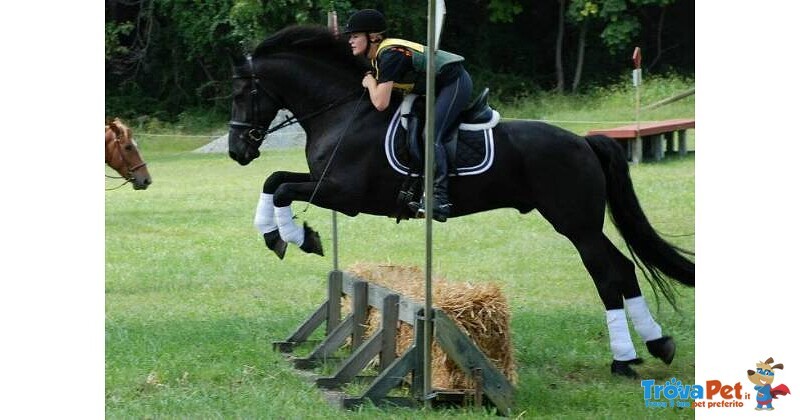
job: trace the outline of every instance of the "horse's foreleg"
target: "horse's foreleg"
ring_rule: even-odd
[[[267,247],[283,259],[287,247],[287,243],[281,236],[279,230],[279,225],[276,220],[276,209],[274,203],[274,194],[278,187],[284,183],[291,182],[307,182],[311,180],[310,174],[306,173],[298,173],[279,171],[272,174],[265,180],[256,209],[254,220],[254,225],[264,238]]]
[[[316,254],[323,255],[322,245],[318,233],[304,223],[302,228],[293,221],[294,217],[292,211],[291,206],[277,207],[275,212],[279,235],[283,241],[297,244],[303,252]]]
[[[317,232],[305,224],[301,227],[294,222],[291,204],[295,201],[305,201],[323,207],[337,209],[343,203],[347,203],[349,195],[341,194],[340,188],[328,182],[319,185],[317,181],[291,182],[280,184],[274,192],[273,199],[276,221],[280,237],[283,241],[295,243],[305,252],[323,255],[322,245]]]

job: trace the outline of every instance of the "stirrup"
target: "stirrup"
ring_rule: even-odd
[[[414,218],[425,218],[424,197],[417,201],[416,200],[408,202],[408,207],[412,213]]]
[[[445,222],[449,216],[452,203],[437,204],[434,200],[434,208],[432,218],[436,221],[441,222]],[[424,201],[424,197],[418,201],[411,201],[408,205],[415,218],[425,218],[426,212]]]

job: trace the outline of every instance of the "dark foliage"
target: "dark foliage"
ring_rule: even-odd
[[[217,114],[227,112],[233,57],[252,51],[260,42],[281,29],[294,24],[327,24],[326,15],[332,3],[336,9],[342,27],[351,11],[372,6],[383,11],[387,17],[390,35],[426,43],[426,0],[385,1],[343,0],[277,1],[233,0],[198,1],[188,0],[106,0],[106,113],[129,118],[146,115],[172,121],[188,109],[207,109]],[[506,0],[450,0],[440,47],[464,56],[477,87],[488,86],[505,97],[514,97],[554,88],[556,83],[555,51],[558,17],[558,0],[543,0],[534,2]],[[623,44],[611,49],[601,36],[604,23],[599,18],[588,23],[581,87],[606,84],[617,81],[631,70],[630,54],[636,45],[644,51],[643,68],[648,74],[671,73],[694,75],[694,1],[676,0],[664,8],[656,1],[625,1],[627,16],[637,21],[640,29]],[[564,77],[569,81],[575,75],[580,28],[573,22],[567,22],[563,54]],[[490,4],[518,4],[522,9],[505,21],[492,22]]]

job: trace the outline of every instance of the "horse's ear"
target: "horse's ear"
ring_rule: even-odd
[[[769,364],[770,364],[774,361],[772,357],[769,357],[768,359],[764,361],[764,363]]]
[[[246,58],[247,53],[243,43],[238,44],[227,44],[221,47],[230,64],[234,67],[238,67],[245,64]]]
[[[122,135],[122,131],[118,124],[120,120],[117,116],[116,118],[113,119],[109,118],[107,120],[107,124],[111,130],[115,133],[116,137]]]
[[[784,367],[785,366],[781,363],[779,363],[772,366],[773,371],[775,369],[783,369]]]

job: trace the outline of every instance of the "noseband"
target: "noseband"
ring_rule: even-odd
[[[288,115],[284,121],[270,128],[267,123],[252,122],[231,120],[228,125],[232,128],[249,128],[247,139],[251,143],[258,145],[265,139],[267,135],[283,128],[300,122],[326,112],[346,102],[357,94],[363,92],[362,88],[331,102],[319,109],[299,118],[295,116],[289,117]],[[233,79],[250,79],[250,115],[255,118],[259,115],[258,98],[259,91],[269,98],[272,103],[276,105],[281,103],[277,96],[262,87],[260,75],[255,70],[251,55],[246,56],[250,71],[250,75],[234,75]]]

